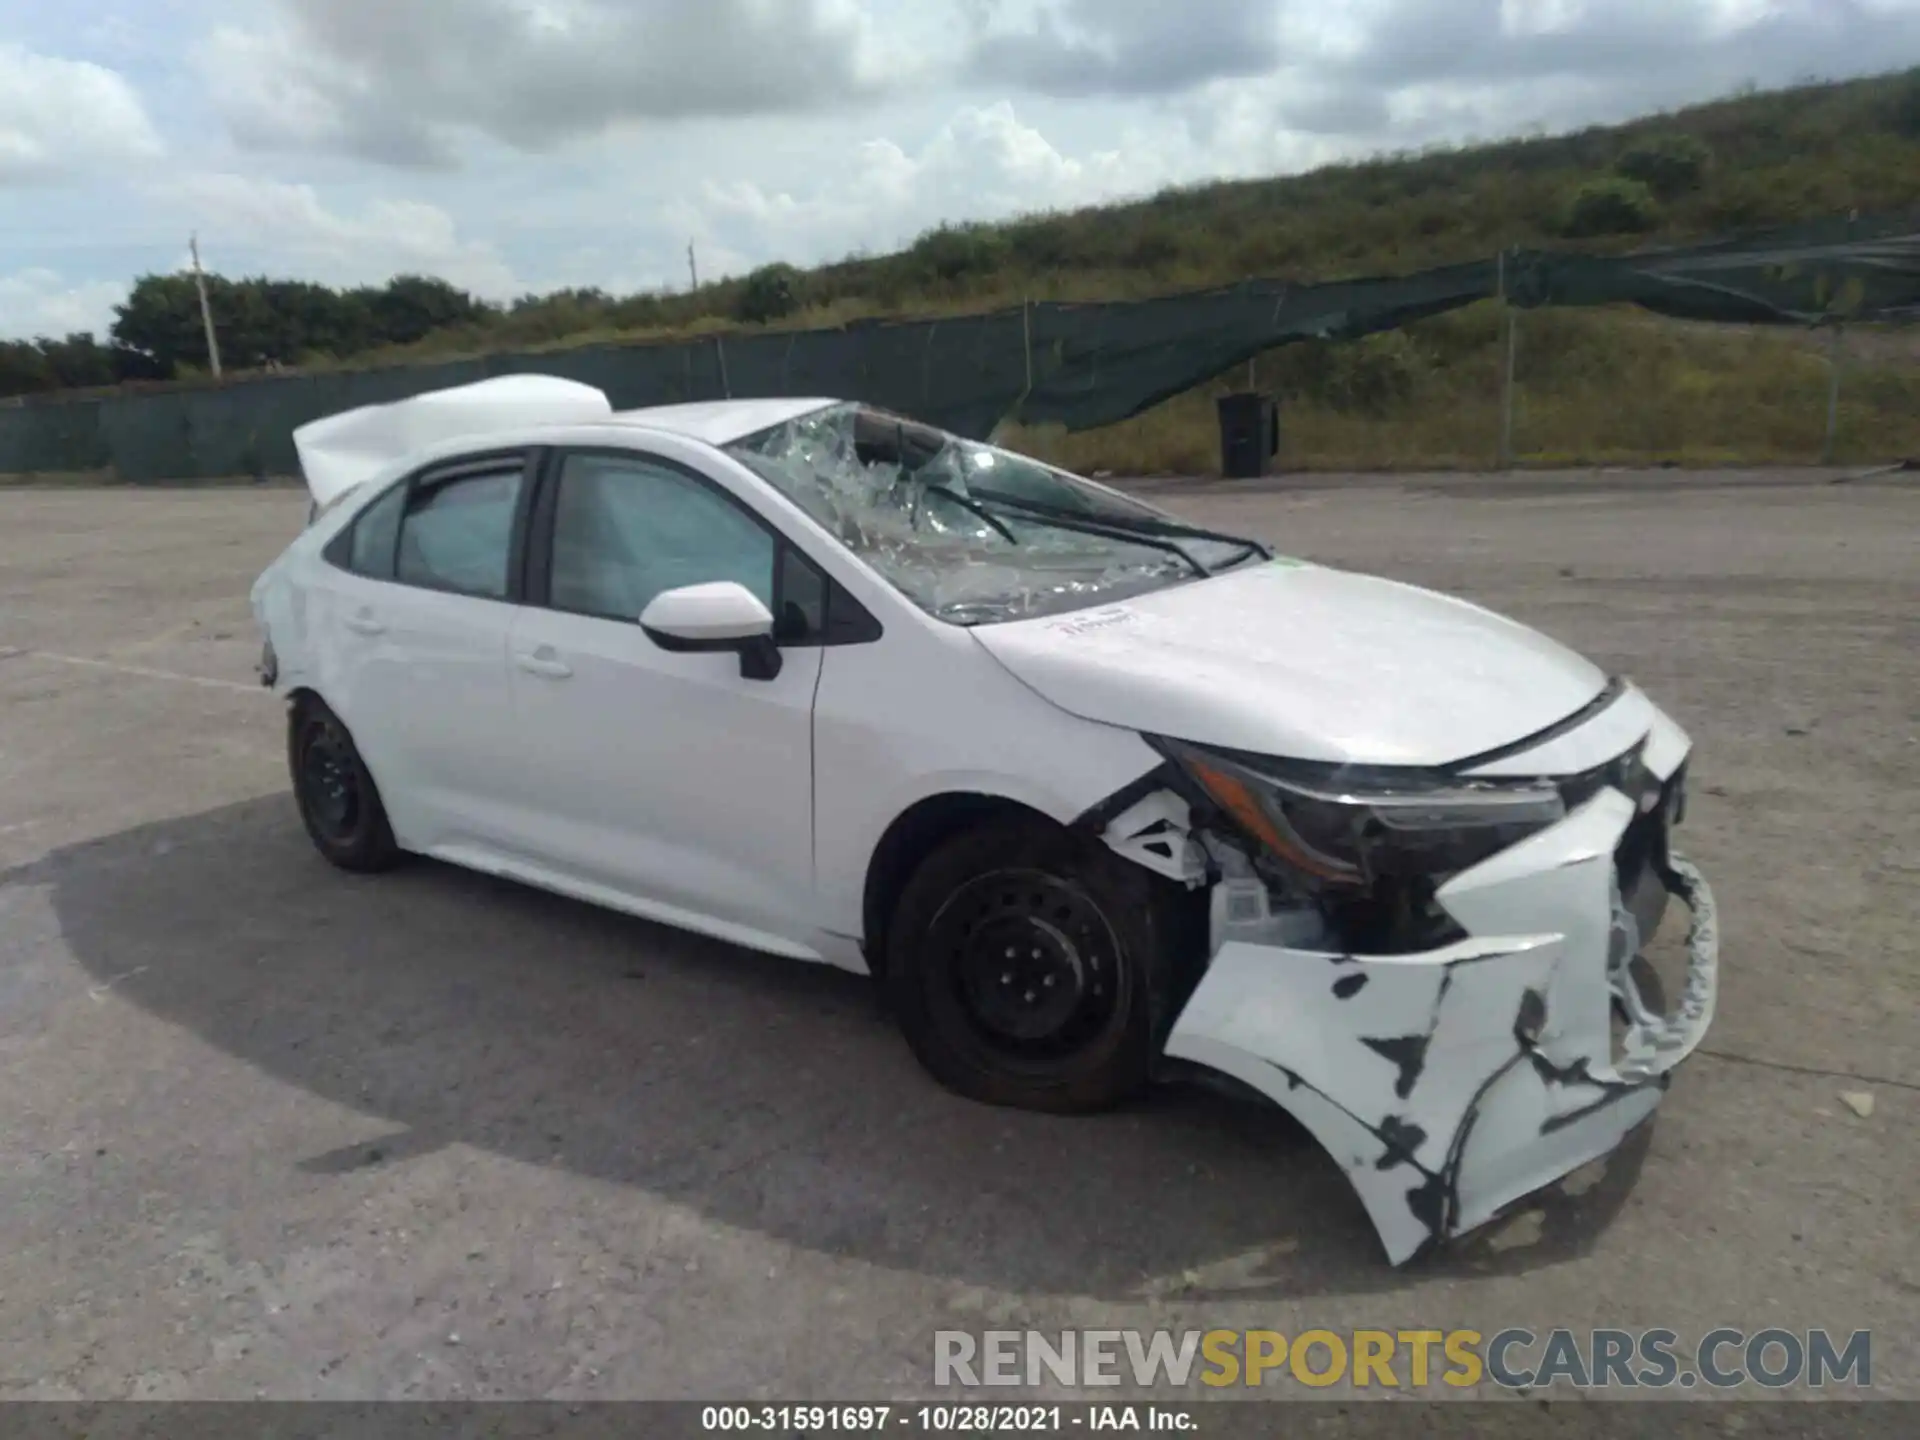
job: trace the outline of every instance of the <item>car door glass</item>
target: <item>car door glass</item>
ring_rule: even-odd
[[[771,532],[736,503],[689,475],[639,458],[583,454],[568,456],[562,467],[555,504],[549,602],[555,609],[634,622],[656,595],[685,585],[735,580],[772,608],[775,540]]]
[[[513,524],[524,473],[518,468],[511,471],[472,475],[414,489],[401,525],[396,576],[401,582],[486,598],[506,598]]]
[[[372,504],[354,520],[348,555],[348,568],[354,573],[371,579],[393,579],[399,526],[409,488],[403,483],[396,486]]]

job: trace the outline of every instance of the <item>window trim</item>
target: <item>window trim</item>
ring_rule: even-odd
[[[386,486],[351,517],[324,547],[321,557],[340,571],[371,583],[396,585],[408,589],[494,603],[522,604],[525,591],[527,538],[533,504],[538,487],[540,451],[535,447],[516,446],[497,450],[483,451],[433,462]],[[508,537],[506,593],[499,596],[399,577],[398,570],[399,541],[419,493],[464,479],[510,474],[518,467],[520,482]],[[350,562],[353,535],[366,515],[396,491],[404,490],[399,523],[395,527],[393,553],[388,557],[387,574],[375,577],[354,569]]]
[[[639,629],[639,617],[618,617],[561,608],[551,602],[553,535],[559,489],[566,459],[575,456],[598,456],[660,468],[700,486],[760,527],[773,541],[772,612],[775,618],[776,642],[780,649],[808,649],[879,641],[884,631],[876,616],[774,522],[713,477],[686,462],[649,450],[626,446],[576,445],[541,448],[537,459],[533,501],[528,514],[520,603],[561,614]],[[821,577],[824,608],[822,632],[797,639],[777,639],[777,631],[785,606],[785,575],[790,558],[805,565]]]

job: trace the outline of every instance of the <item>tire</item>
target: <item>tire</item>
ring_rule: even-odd
[[[1166,998],[1174,930],[1166,882],[1116,856],[1104,846],[1040,819],[989,822],[949,840],[924,860],[902,891],[887,933],[886,993],[893,1012],[918,1060],[939,1082],[958,1094],[989,1104],[1055,1113],[1082,1113],[1109,1109],[1145,1089],[1151,1074],[1160,1010]]]
[[[391,869],[401,858],[380,794],[348,731],[332,710],[316,697],[305,696],[296,700],[289,713],[289,765],[295,798],[307,832],[322,856],[335,866],[351,872],[370,873]]]

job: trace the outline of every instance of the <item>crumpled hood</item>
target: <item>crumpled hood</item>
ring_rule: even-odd
[[[1607,684],[1605,672],[1554,640],[1476,605],[1398,582],[1282,559],[1103,607],[1055,617],[976,627],[971,633],[1001,664],[1051,702],[1084,718],[1199,743],[1289,758],[1381,765],[1440,765],[1472,757],[1548,728],[1592,701]]]

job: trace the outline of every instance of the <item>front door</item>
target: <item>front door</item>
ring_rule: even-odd
[[[527,830],[547,861],[582,879],[719,924],[702,927],[752,941],[740,928],[804,945],[813,915],[811,709],[823,652],[818,648],[788,648],[773,679],[746,678],[735,653],[674,653],[658,647],[637,624],[643,609],[661,591],[704,582],[736,580],[772,607],[780,538],[716,482],[677,462],[633,452],[578,451],[558,456],[533,531],[535,583],[509,637],[508,672],[528,761],[531,804]]]

